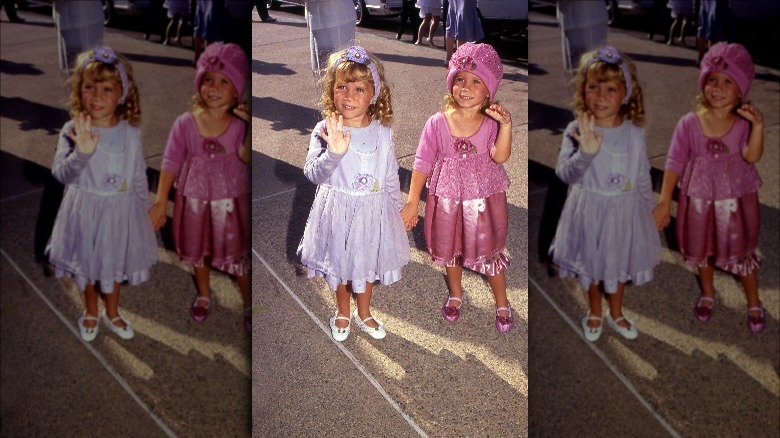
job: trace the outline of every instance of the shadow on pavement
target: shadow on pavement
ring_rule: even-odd
[[[41,130],[45,130],[48,135],[57,135],[60,129],[69,119],[68,113],[60,107],[55,107],[30,101],[26,99],[18,97],[10,97],[0,96],[0,117],[11,119],[20,122],[18,128],[22,131]]]
[[[316,109],[316,105],[310,107],[293,104],[269,97],[261,98],[252,96],[252,116],[272,122],[272,129],[277,131],[292,130],[297,130],[299,134],[309,135],[312,129],[321,119],[320,112]],[[309,147],[307,142],[303,147]]]

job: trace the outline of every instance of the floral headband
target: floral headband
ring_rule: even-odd
[[[375,104],[380,93],[381,86],[378,73],[375,65],[371,60],[366,50],[360,46],[352,46],[345,50],[345,54],[334,63],[333,68],[334,72],[337,67],[344,61],[350,61],[365,65],[370,69],[373,78],[374,86],[374,94],[372,98],[371,104]]]
[[[88,64],[92,62],[101,62],[105,64],[113,65],[119,72],[122,83],[122,94],[118,104],[123,104],[128,93],[129,85],[126,73],[124,66],[112,48],[107,46],[97,46],[92,52],[82,65],[82,69]]]
[[[601,61],[609,64],[618,66],[623,73],[626,84],[626,94],[622,103],[627,104],[633,91],[633,87],[632,78],[627,64],[620,55],[617,49],[612,46],[606,45],[598,49],[592,58],[588,60],[583,69],[585,72],[595,61]]]

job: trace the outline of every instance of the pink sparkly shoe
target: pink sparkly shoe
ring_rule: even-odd
[[[190,315],[195,321],[200,322],[204,322],[207,318],[209,314],[210,297],[202,297],[197,295],[193,302],[189,310]],[[205,308],[197,305],[199,301],[205,302]]]
[[[749,330],[753,333],[757,333],[762,331],[766,327],[765,314],[762,304],[760,302],[758,307],[754,307],[748,308],[748,317],[747,322]],[[758,312],[761,314],[758,316],[753,316],[751,312]]]
[[[462,305],[462,299],[458,297],[453,297],[448,295],[447,299],[445,301],[441,310],[442,316],[448,321],[452,323],[456,322],[460,315],[460,309]],[[458,307],[449,307],[448,304],[450,300],[457,301],[459,302]]]
[[[702,295],[701,294],[693,310],[696,317],[699,321],[706,322],[711,318],[712,314],[712,310],[714,306],[715,302],[714,298]],[[711,307],[706,307],[702,306],[702,301],[707,301],[711,303]]]
[[[511,305],[509,304],[505,307],[500,307],[496,309],[496,326],[497,330],[501,333],[506,333],[511,330],[514,326],[514,318],[513,320]],[[498,313],[501,311],[508,311],[510,315],[506,316],[502,316]]]

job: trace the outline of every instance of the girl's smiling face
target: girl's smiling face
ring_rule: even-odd
[[[597,126],[606,127],[614,127],[619,125],[622,121],[622,117],[620,114],[620,109],[626,94],[626,87],[621,81],[611,80],[598,80],[593,74],[589,74],[585,86],[585,103],[588,111],[595,116]]]
[[[223,108],[226,110],[233,106],[237,99],[237,93],[236,89],[228,77],[218,72],[213,71],[209,71],[204,74],[200,84],[200,97],[207,108]]]
[[[116,109],[122,94],[122,85],[113,80],[98,80],[92,77],[85,77],[82,83],[80,92],[82,105],[91,118],[91,122],[93,126],[107,127],[115,126],[118,122],[119,118],[116,114]]]
[[[741,100],[741,93],[738,86],[730,76],[721,72],[713,72],[708,74],[705,82],[703,94],[711,108],[719,109],[724,108],[730,110],[738,106]]]
[[[489,92],[483,81],[476,75],[469,72],[463,71],[457,73],[453,81],[452,92],[452,96],[459,107],[466,108],[481,107],[486,98],[489,96]]]
[[[341,75],[337,76],[333,86],[333,97],[335,108],[343,117],[344,126],[357,127],[367,126],[371,120],[368,111],[374,92],[374,87],[368,82],[361,80],[350,82],[346,82]]]

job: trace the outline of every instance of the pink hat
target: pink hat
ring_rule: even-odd
[[[223,74],[230,80],[240,96],[243,92],[247,82],[249,71],[249,66],[247,58],[240,46],[231,43],[225,44],[216,42],[208,45],[198,60],[194,83],[196,92],[199,92],[200,84],[203,77],[206,72],[213,71]]]
[[[699,88],[703,93],[706,80],[708,75],[713,72],[720,72],[726,74],[734,80],[739,88],[741,93],[742,100],[745,100],[755,75],[755,68],[751,56],[744,46],[736,43],[718,43],[710,47],[710,48],[701,61],[701,66],[699,76]]]
[[[467,43],[460,46],[456,51],[450,60],[447,75],[447,90],[452,93],[453,82],[457,73],[464,71],[474,74],[480,78],[485,84],[489,92],[489,97],[491,101],[495,99],[495,95],[497,91],[499,83],[503,75],[503,67],[497,53],[490,45],[484,44]]]

